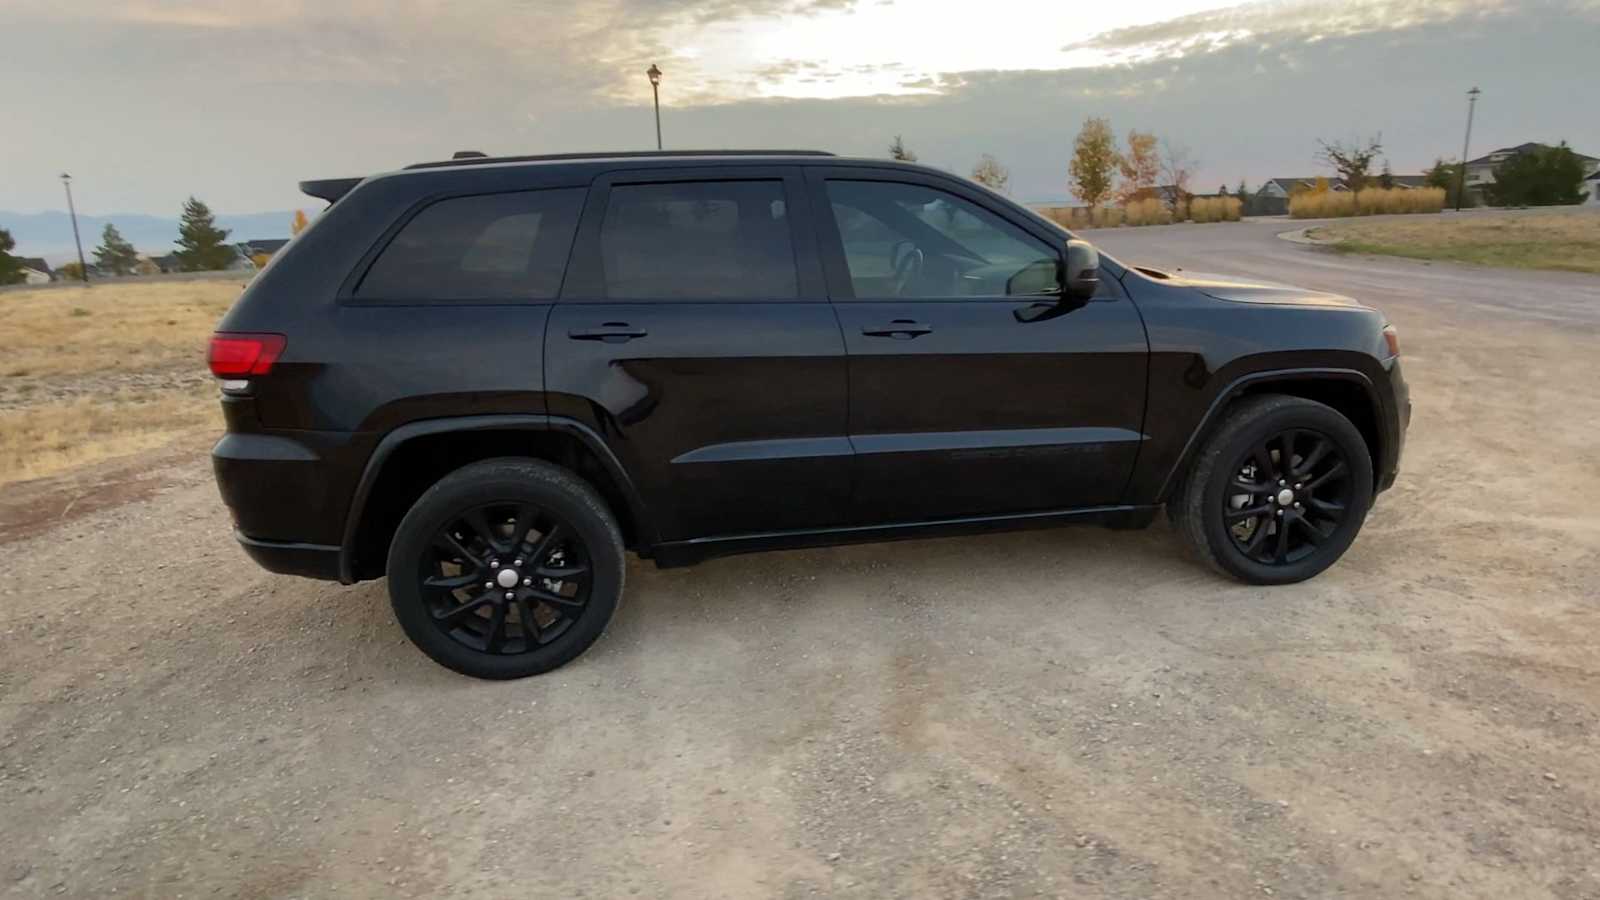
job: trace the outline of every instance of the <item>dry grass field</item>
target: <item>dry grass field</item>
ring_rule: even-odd
[[[0,485],[46,476],[102,459],[145,450],[221,427],[215,389],[204,360],[207,336],[242,288],[236,279],[177,282],[106,282],[83,288],[57,288],[0,293]]]
[[[1492,266],[1600,273],[1600,215],[1585,211],[1566,211],[1532,215],[1486,214],[1455,218],[1421,217],[1414,219],[1356,221],[1311,228],[1310,237],[1329,242],[1340,251],[1469,263]]]

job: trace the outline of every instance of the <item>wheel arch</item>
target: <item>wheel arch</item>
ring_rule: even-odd
[[[563,417],[543,415],[484,415],[423,420],[398,427],[383,437],[366,464],[346,515],[339,555],[339,580],[347,584],[383,575],[389,542],[401,518],[426,488],[445,475],[468,464],[495,457],[520,456],[542,459],[564,467],[592,485],[611,507],[628,547],[646,556],[658,540],[641,498],[626,471],[599,435],[583,423]]]
[[[1360,370],[1343,368],[1301,368],[1260,371],[1239,376],[1218,392],[1201,420],[1189,437],[1181,453],[1162,483],[1157,502],[1165,502],[1169,499],[1187,471],[1196,452],[1221,421],[1228,407],[1245,397],[1266,394],[1281,394],[1316,401],[1337,410],[1354,424],[1364,439],[1375,473],[1379,471],[1387,447],[1383,424],[1385,420],[1382,402],[1373,380]]]

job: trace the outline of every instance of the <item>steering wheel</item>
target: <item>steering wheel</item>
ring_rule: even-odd
[[[909,284],[921,275],[925,260],[924,253],[910,241],[903,240],[895,244],[891,251],[891,260],[894,271],[894,288],[896,296],[902,295]],[[903,255],[900,251],[902,244],[907,248]]]

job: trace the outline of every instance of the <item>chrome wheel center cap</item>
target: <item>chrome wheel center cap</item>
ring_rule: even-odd
[[[515,587],[518,583],[520,579],[520,575],[515,569],[509,568],[504,568],[499,571],[496,577],[496,581],[500,587],[509,589]]]
[[[1294,502],[1295,496],[1292,490],[1285,488],[1277,492],[1276,499],[1277,503],[1281,506],[1289,506]]]

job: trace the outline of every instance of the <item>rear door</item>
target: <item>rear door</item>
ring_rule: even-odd
[[[848,515],[849,481],[844,344],[824,287],[801,174],[793,167],[719,167],[619,172],[596,181],[580,227],[571,270],[546,332],[546,374],[551,414],[579,419],[600,433],[629,471],[663,540],[839,525]]]
[[[1080,508],[1120,502],[1141,438],[1148,347],[1141,319],[1112,278],[1103,279],[1103,294],[1086,303],[1062,303],[1055,290],[1066,235],[1005,214],[1003,205],[985,203],[984,194],[944,179],[885,169],[808,168],[814,207],[821,211],[823,258],[849,356],[849,432],[856,455],[856,518],[869,523]]]

